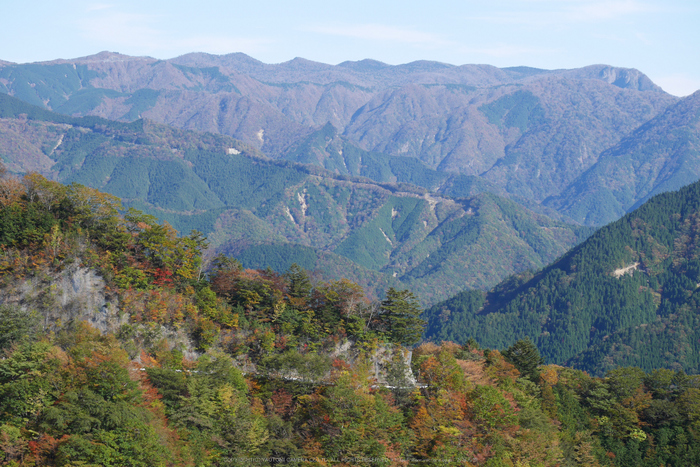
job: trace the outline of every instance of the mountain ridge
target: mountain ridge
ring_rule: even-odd
[[[234,251],[249,259],[245,266],[286,270],[290,261],[261,264],[267,250],[270,254],[282,245],[339,279],[344,274],[377,294],[387,286],[404,282],[419,291],[426,303],[442,299],[468,285],[486,287],[513,271],[539,266],[586,236],[588,229],[556,221],[526,209],[511,201],[473,189],[457,178],[450,187],[455,198],[401,181],[430,180],[437,174],[417,165],[391,166],[401,160],[373,154],[376,172],[337,174],[313,165],[270,159],[244,143],[222,135],[194,133],[141,119],[132,123],[112,122],[96,117],[68,117],[31,106],[9,96],[0,96],[0,140],[0,153],[8,168],[16,172],[39,170],[57,180],[91,186],[124,199],[125,204],[157,216],[182,231],[197,229],[209,236],[213,250]],[[491,256],[488,251],[495,240],[514,256]],[[346,271],[332,265],[333,255],[345,257]],[[345,156],[349,158],[350,146],[345,145]],[[475,262],[492,267],[471,267]],[[358,151],[359,159],[371,156]],[[381,181],[355,175],[371,175]],[[402,174],[400,180],[390,171]]]
[[[626,212],[639,206],[653,195],[666,191],[675,190],[698,179],[700,175],[696,162],[700,159],[700,91],[683,98],[656,117],[643,125],[619,143],[602,153],[598,161],[579,177],[561,194],[545,201],[544,204],[570,216],[580,222],[595,224],[610,222]],[[595,210],[595,204],[604,204],[607,211]],[[595,216],[591,220],[585,216]]]
[[[677,100],[663,92],[638,70],[597,65],[571,70],[541,70],[523,67],[501,69],[488,65],[453,65],[422,61],[398,65],[365,62],[361,65],[330,65],[298,58],[279,64],[266,64],[241,53],[218,55],[194,53],[166,60],[104,52],[89,57],[34,64],[0,66],[0,92],[12,94],[28,102],[73,115],[97,115],[115,120],[129,121],[142,117],[181,128],[228,134],[278,159],[302,139],[330,122],[344,137],[364,150],[417,158],[433,170],[485,177],[512,195],[539,201],[559,194],[597,159],[598,155]],[[551,157],[560,152],[567,161],[557,164]],[[582,105],[580,112],[570,110],[572,105]],[[577,163],[583,150],[585,163]],[[539,180],[538,172],[548,178]]]
[[[467,341],[471,337],[483,345],[503,348],[526,336],[532,339],[549,362],[572,365],[599,375],[621,365],[651,369],[663,367],[697,372],[700,366],[696,353],[700,340],[697,310],[700,273],[698,233],[700,205],[700,181],[677,190],[656,195],[634,211],[600,229],[586,240],[541,270],[511,277],[488,292],[466,291],[427,310],[425,316],[428,321],[427,337],[437,340]]]

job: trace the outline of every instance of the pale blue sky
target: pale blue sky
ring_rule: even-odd
[[[219,54],[243,52],[266,63],[277,63],[300,57],[331,64],[366,58],[397,64],[423,59],[455,64],[480,63],[502,67],[523,65],[548,69],[571,68],[600,63],[639,69],[667,91],[676,95],[687,95],[700,88],[700,0],[446,0],[418,1],[250,0],[246,1],[110,0],[99,1],[77,0],[20,2],[16,0],[0,0],[3,4],[0,34],[0,59],[21,63],[84,56],[106,50],[132,55],[145,55],[165,59],[195,51]]]

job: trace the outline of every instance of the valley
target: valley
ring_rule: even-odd
[[[421,288],[422,303],[432,304],[468,287],[487,288],[513,272],[540,268],[591,232],[561,223],[599,226],[618,217],[653,194],[691,182],[694,173],[678,165],[679,150],[665,148],[665,127],[687,125],[688,131],[674,137],[675,145],[685,144],[684,161],[697,153],[693,123],[698,103],[669,96],[637,70],[601,66],[551,71],[523,67],[502,69],[483,65],[453,66],[429,61],[393,66],[371,61],[347,62],[334,66],[298,59],[270,66],[242,54],[223,55],[189,54],[168,61],[103,52],[94,56],[26,65],[4,64],[0,69],[2,91],[42,108],[77,117],[95,116],[129,123],[143,117],[146,133],[169,133],[162,136],[148,135],[148,156],[137,155],[145,146],[131,134],[136,149],[91,150],[107,143],[81,136],[77,141],[86,157],[71,155],[72,147],[57,125],[40,129],[31,144],[19,144],[21,138],[8,121],[3,139],[5,162],[13,172],[37,171],[64,182],[80,182],[120,196],[127,203],[163,218],[184,233],[195,227],[212,239],[212,246],[238,255],[248,266],[284,269],[292,263],[264,253],[289,243],[304,267],[337,277],[331,263],[345,262],[349,277],[363,284],[401,284]],[[433,228],[444,221],[455,222],[476,203],[492,203],[493,195],[509,199],[535,213],[527,235],[480,236],[485,242],[504,241],[503,251],[514,251],[514,257],[490,256],[477,246],[443,273],[427,259],[450,247]],[[417,230],[409,246],[397,246],[402,242],[387,224],[352,232],[378,213],[390,196],[406,197],[400,184],[409,185],[409,198],[422,191],[465,202],[440,203],[439,215],[416,204],[414,217],[422,221],[402,228]],[[636,144],[659,144],[652,154],[666,158],[664,174],[650,176],[644,166],[624,177],[645,187],[618,194],[591,178],[616,172],[609,164],[623,162],[614,145],[631,149]],[[305,189],[309,202],[335,210],[333,196],[379,197],[359,222],[351,206],[340,207],[340,217],[317,211],[294,217],[301,206],[293,200]],[[229,172],[236,193],[232,194],[219,177],[224,163],[242,168],[249,155],[260,158],[246,175],[266,179],[256,187]],[[157,122],[185,129],[208,132],[207,143],[195,143],[196,136],[157,126]],[[509,216],[495,207],[487,222],[508,231]],[[204,158],[193,155],[193,146],[219,153]],[[236,232],[235,222],[249,219],[249,232]],[[166,193],[163,181],[171,177],[181,180]],[[279,191],[279,183],[294,185],[297,193]],[[284,165],[283,160],[305,164],[304,169]],[[660,128],[634,132],[647,122]],[[363,177],[373,182],[359,186],[353,177]],[[172,142],[176,139],[191,139],[189,146]],[[438,282],[440,294],[428,294]],[[678,118],[668,113],[666,109],[677,108]],[[243,157],[227,154],[229,146]],[[556,223],[545,227],[545,215]]]
[[[684,98],[671,97],[638,70],[601,65],[565,70],[415,62],[395,66],[371,60],[324,64],[299,58],[271,66],[243,54],[215,55],[194,53],[166,60],[104,52],[87,57],[28,64],[0,64],[0,465],[211,466],[248,465],[251,458],[267,464],[410,465],[416,463],[482,466],[587,466],[696,465],[700,462],[700,321],[698,317],[700,272],[699,92]]]
[[[125,122],[143,118],[180,128],[232,136],[272,157],[320,165],[339,174],[368,175],[375,180],[390,181],[397,175],[356,164],[359,151],[409,158],[409,162],[439,173],[431,176],[432,190],[444,175],[471,177],[472,182],[531,202],[549,204],[564,215],[575,213],[576,221],[598,226],[613,219],[588,201],[579,206],[574,198],[562,202],[553,200],[578,186],[576,179],[596,164],[600,155],[677,101],[637,70],[598,65],[572,70],[545,70],[523,67],[501,69],[486,65],[454,65],[424,61],[395,66],[370,61],[346,62],[334,66],[298,59],[275,65],[267,65],[243,54],[216,55],[188,54],[168,61],[103,52],[89,57],[25,65],[0,66],[0,90],[32,104],[73,116],[92,115]],[[642,200],[632,195],[632,203]]]
[[[408,163],[394,165],[389,156],[358,154],[376,164],[379,182],[363,177],[336,174],[320,167],[270,159],[251,146],[226,136],[179,130],[144,120],[128,123],[112,122],[91,117],[63,117],[0,95],[3,105],[0,133],[10,156],[4,159],[9,169],[20,173],[35,170],[64,183],[81,183],[120,197],[125,204],[158,216],[184,234],[195,228],[208,236],[212,252],[227,252],[241,259],[247,267],[286,270],[294,262],[327,278],[349,278],[380,295],[383,288],[402,284],[416,289],[425,303],[433,303],[469,287],[488,287],[513,272],[540,267],[585,237],[591,230],[533,212],[505,198],[485,193],[455,193],[455,197],[433,194],[425,188],[397,181],[392,169],[404,180],[437,178],[426,168]],[[513,254],[494,256],[489,252],[494,241]],[[21,144],[23,151],[12,151]]]

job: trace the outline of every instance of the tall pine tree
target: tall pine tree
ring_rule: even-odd
[[[407,290],[399,291],[393,288],[387,289],[386,298],[381,302],[380,314],[386,326],[390,340],[393,342],[408,346],[414,345],[420,341],[426,322],[420,318],[421,311],[417,297],[411,291]]]
[[[535,344],[528,338],[519,340],[502,353],[504,357],[518,369],[523,377],[527,378],[534,382],[538,382],[540,374],[538,370],[538,366],[544,363],[544,362]]]

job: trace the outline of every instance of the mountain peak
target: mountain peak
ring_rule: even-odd
[[[601,80],[620,88],[641,91],[648,91],[664,93],[664,91],[642,72],[636,69],[616,67],[602,64],[598,64],[572,70],[563,71],[563,74],[577,78]]]
[[[115,52],[106,51],[102,51],[96,54],[78,58],[75,59],[75,61],[91,62],[110,62],[121,61],[144,60],[156,60],[152,57],[140,56],[131,56]]]
[[[544,69],[525,66],[516,66],[512,67],[506,67],[500,69],[515,77],[522,78],[544,74],[551,73],[551,70]]]
[[[304,70],[315,71],[328,69],[332,69],[334,66],[327,64],[310,60],[300,57],[295,57],[294,59],[284,62],[280,63],[279,66],[285,68],[295,70]]]
[[[243,72],[249,72],[263,68],[267,65],[260,61],[240,52],[233,53],[222,55],[211,54],[202,52],[193,52],[173,58],[168,61],[174,64],[195,67],[202,67],[221,66],[231,68]]]
[[[357,61],[344,61],[336,66],[346,68],[359,72],[372,72],[387,68],[391,66],[383,62],[371,59],[364,59]]]
[[[398,65],[395,68],[407,70],[413,72],[431,72],[453,68],[455,68],[455,65],[434,61],[423,60],[419,60],[404,64]]]
[[[59,59],[47,62],[41,62],[46,64],[67,63],[96,63],[138,61],[158,61],[154,58],[145,56],[130,56],[116,52],[104,51],[99,52],[99,53],[87,56],[70,59]]]

